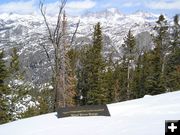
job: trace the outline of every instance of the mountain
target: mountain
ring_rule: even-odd
[[[2,135],[57,135],[61,134],[66,135],[122,135],[165,135],[165,120],[180,120],[180,91],[176,91],[178,92],[173,92],[155,96],[145,96],[144,98],[113,104],[109,104],[108,107],[111,115],[110,117],[100,116],[78,117],[57,118],[56,113],[52,113],[38,116],[20,120],[2,125],[0,125],[0,131]]]
[[[47,35],[47,30],[44,24],[42,16],[37,14],[26,15],[22,15],[10,13],[10,14],[5,13],[0,15],[0,38],[1,40],[0,44],[0,48],[7,50],[6,59],[9,59],[10,49],[16,46],[20,55],[20,60],[22,64],[22,70],[26,71],[26,79],[31,82],[35,84],[43,84],[47,82],[51,79],[51,72],[49,63],[47,60],[46,55],[41,44],[45,44],[48,49],[51,58],[53,58],[53,48],[50,46]],[[91,38],[93,30],[93,26],[98,22],[101,22],[104,39],[104,55],[109,54],[110,50],[114,50],[114,57],[119,57],[121,54],[121,46],[123,42],[123,39],[126,35],[130,28],[135,36],[145,32],[148,37],[144,36],[138,36],[143,38],[138,38],[138,43],[143,44],[139,46],[148,46],[150,43],[150,34],[153,30],[154,25],[156,20],[158,19],[158,15],[142,12],[138,12],[129,15],[121,13],[118,9],[110,8],[103,11],[94,13],[88,13],[84,15],[80,16],[67,16],[69,32],[71,35],[75,29],[76,23],[80,20],[79,28],[77,32],[76,41],[74,44],[74,47],[79,47],[83,45],[91,43]],[[57,18],[57,16],[48,16],[48,20],[51,27],[54,26]],[[143,41],[146,40],[146,42]]]
[[[94,12],[89,12],[83,15],[83,17],[88,17],[103,18],[108,18],[115,15],[119,16],[123,16],[125,14],[121,13],[120,13],[119,9],[115,8],[108,8],[110,9],[105,9],[105,10],[98,12],[96,12],[92,13]]]

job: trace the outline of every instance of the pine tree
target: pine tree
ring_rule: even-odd
[[[144,54],[144,58],[142,54],[140,54],[137,60],[135,69],[134,73],[133,84],[132,88],[133,90],[133,98],[139,98],[143,96],[144,96],[145,92],[144,91],[144,84],[145,72],[144,74],[145,69],[145,67],[144,69],[146,63],[145,63],[144,59],[145,61],[145,55],[147,54]]]
[[[167,22],[167,21],[163,15],[160,15],[158,21],[155,23],[157,24],[154,29],[155,29],[155,30],[157,34],[154,39],[155,44],[155,48],[154,50],[156,54],[157,54],[159,58],[159,62],[161,67],[161,75],[163,79],[164,75],[163,77],[164,73],[164,70],[166,65],[167,53],[169,53],[170,44],[169,31],[168,33],[169,28]]]
[[[8,113],[8,101],[6,97],[9,93],[9,89],[6,83],[6,80],[8,76],[8,72],[7,68],[5,64],[5,61],[3,60],[4,54],[3,56],[3,52],[4,51],[0,50],[0,124],[2,124],[8,122],[10,119]]]
[[[107,92],[107,100],[108,98],[107,102],[110,103],[114,102],[117,100],[116,96],[117,98],[117,93],[116,93],[118,89],[117,87],[117,89],[113,88],[114,82],[113,74],[113,70],[109,67],[108,68],[104,75],[105,83],[105,88]]]
[[[146,59],[147,61],[145,70],[144,68],[145,72],[145,80],[144,84],[145,90],[145,94],[155,95],[157,94],[164,93],[165,90],[163,84],[162,85],[161,74],[161,65],[159,61],[160,61],[160,56],[157,50],[156,49],[152,51],[151,51],[146,54]]]
[[[174,17],[174,24],[172,28],[172,32],[171,37],[172,43],[171,41],[172,47],[171,46],[172,50],[171,48],[173,54],[174,53],[175,53],[176,48],[180,46],[180,30],[179,17],[180,16],[176,15]]]
[[[119,65],[119,63],[116,64],[115,69],[113,75],[114,83],[113,87],[114,89],[114,93],[116,93],[114,100],[116,102],[120,101],[124,101],[128,100],[127,95],[127,72],[128,72],[126,60],[124,59],[126,59],[125,56],[122,60],[122,61]]]
[[[33,107],[28,107],[27,111],[25,111],[25,112],[21,114],[21,118],[26,118],[36,116],[40,114],[39,108],[32,106]]]
[[[154,50],[150,51],[147,56],[148,65],[149,67],[147,71],[148,76],[147,77],[145,81],[145,86],[146,94],[150,94],[153,95],[163,93],[166,91],[165,76],[165,71],[167,55],[169,47],[169,37],[167,21],[165,19],[163,15],[160,15],[158,21],[156,22],[157,24],[155,27],[156,35],[154,38],[154,43],[155,45]]]
[[[119,91],[118,87],[117,89],[113,88],[114,84],[114,80],[113,76],[114,72],[114,64],[113,60],[112,53],[110,54],[109,55],[106,61],[106,72],[104,73],[105,85],[104,85],[107,92],[107,96],[108,102],[109,103],[117,102],[118,100],[118,95],[119,97],[118,93],[118,89]]]
[[[135,38],[132,33],[130,29],[127,35],[128,36],[124,38],[123,50],[124,52],[124,62],[126,63],[127,69],[127,80],[126,78],[127,82],[127,99],[130,99],[132,95],[132,91],[131,86],[133,77],[132,76],[133,68],[133,64],[135,60],[135,55],[136,43]]]
[[[17,114],[18,108],[16,106],[17,103],[19,103],[23,102],[23,97],[28,93],[28,89],[25,83],[23,73],[24,72],[20,71],[20,65],[19,56],[16,48],[13,48],[12,51],[10,64],[9,71],[10,75],[9,76],[9,80],[8,78],[11,93],[10,94],[8,97],[9,97],[9,112],[11,117],[11,121],[21,118],[21,116],[18,112]]]
[[[81,59],[80,65],[81,65],[79,76],[79,81],[82,81],[82,83],[78,83],[78,87],[79,87],[81,92],[85,99],[85,104],[103,104],[107,102],[107,93],[104,87],[104,79],[105,81],[104,74],[105,64],[104,59],[102,55],[103,44],[102,41],[102,33],[100,25],[100,23],[97,23],[94,28],[93,38],[93,42],[91,46],[87,47],[89,49],[85,49],[85,53],[84,51],[85,56]]]
[[[52,100],[53,91],[49,89],[45,88],[43,90],[39,91],[37,99],[38,99],[39,107],[39,111],[37,108],[37,112],[38,110],[40,115],[43,114],[44,114],[48,113],[53,112],[53,98]]]
[[[76,88],[77,90],[77,96],[76,101],[79,105],[83,105],[87,104],[87,93],[89,89],[88,86],[88,81],[87,81],[88,76],[88,72],[89,56],[89,51],[91,47],[87,45],[86,45],[81,48],[80,49],[78,58],[77,63],[77,68],[76,66],[77,70],[76,71],[77,81],[78,79]]]
[[[94,28],[93,39],[93,44],[91,49],[90,47],[89,54],[90,52],[89,58],[90,62],[88,66],[89,70],[88,80],[89,84],[89,89],[87,93],[87,100],[88,104],[103,104],[107,102],[107,93],[104,88],[104,79],[103,75],[105,66],[104,60],[102,54],[103,45],[102,38],[102,33],[100,23],[97,23]]]
[[[166,84],[168,91],[172,91],[179,90],[180,88],[180,30],[179,17],[177,14],[174,18],[174,24],[172,28],[171,39],[171,52],[168,57],[167,63],[168,67],[167,65],[165,72],[166,70],[165,76],[166,74]]]
[[[166,69],[166,85],[168,89],[168,91],[175,91],[180,89],[180,47],[176,47],[175,52],[171,54],[170,54],[169,58],[167,62],[168,65]]]

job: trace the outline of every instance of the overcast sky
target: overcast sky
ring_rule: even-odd
[[[175,15],[176,14],[180,14],[180,0],[67,0],[66,9],[68,13],[74,15],[79,15],[90,11],[97,12],[95,11],[100,11],[107,8],[117,8],[121,11],[120,12],[128,14],[131,13],[138,11],[143,11],[167,15],[171,17]],[[39,6],[39,0],[0,0],[0,13],[6,12],[7,13],[13,12],[14,13],[25,14],[34,13],[38,13],[39,11],[38,4]],[[58,0],[45,0],[47,8],[47,12],[52,13],[50,14],[55,14],[57,11]]]

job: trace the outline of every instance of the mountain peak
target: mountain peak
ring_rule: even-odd
[[[107,12],[116,13],[120,13],[119,10],[120,9],[114,8],[110,8],[106,9]]]
[[[132,14],[135,15],[142,16],[143,17],[156,16],[158,16],[152,13],[140,10],[139,10],[134,13]]]
[[[118,15],[122,15],[122,14],[119,10],[118,8],[109,8],[102,10],[98,12],[88,12],[83,15],[85,17],[89,16],[100,17],[106,17],[114,15],[113,16],[116,14]]]

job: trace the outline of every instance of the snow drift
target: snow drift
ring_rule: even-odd
[[[56,113],[54,113],[38,116],[17,121],[2,125],[0,125],[0,134],[3,135],[165,135],[165,120],[180,120],[180,91],[176,91],[178,92],[173,92],[165,94],[154,96],[146,96],[143,98],[124,102],[107,105],[111,114],[111,117],[98,116],[84,117],[71,117],[58,119],[56,116]]]

